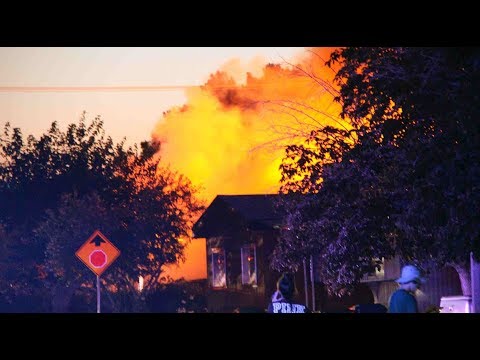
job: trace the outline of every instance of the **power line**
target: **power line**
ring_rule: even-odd
[[[175,86],[164,85],[160,86],[0,86],[0,92],[126,92],[149,91],[179,91],[191,88],[199,87],[200,86],[188,85],[179,85]]]
[[[179,91],[196,88],[204,87],[208,89],[240,89],[245,88],[250,89],[257,88],[278,87],[281,82],[266,81],[255,84],[249,84],[245,86],[244,84],[212,85],[168,85],[146,86],[0,86],[0,93],[17,92],[137,92],[160,91]]]

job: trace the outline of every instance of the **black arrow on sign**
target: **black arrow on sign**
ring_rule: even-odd
[[[92,240],[91,239],[90,243],[94,243],[95,245],[95,246],[99,247],[101,244],[102,243],[106,243],[105,241],[98,236],[96,237]]]

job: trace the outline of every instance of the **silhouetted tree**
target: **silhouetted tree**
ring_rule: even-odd
[[[480,175],[479,156],[479,110],[477,106],[480,87],[480,50],[475,48],[346,48],[335,51],[328,62],[340,64],[336,79],[341,91],[337,99],[342,105],[342,117],[354,124],[354,131],[333,141],[339,151],[337,156],[326,156],[321,146],[312,152],[291,148],[292,153],[287,153],[288,166],[284,166],[284,191],[290,193],[300,189],[310,193],[306,200],[294,205],[286,224],[283,248],[298,248],[308,243],[322,263],[322,276],[331,291],[338,292],[351,287],[373,265],[368,259],[399,255],[407,260],[427,265],[453,265],[459,273],[464,293],[470,292],[468,265],[469,254],[472,250],[476,258],[480,258],[478,180]],[[283,252],[279,246],[274,264],[278,267],[285,265]],[[304,170],[306,174],[295,187],[299,172]],[[328,144],[329,138],[323,138],[319,145]],[[343,146],[350,137],[349,147]]]
[[[124,149],[124,141],[115,145],[110,137],[106,138],[102,121],[97,117],[87,127],[84,114],[78,124],[70,124],[65,132],[61,132],[54,121],[49,131],[37,140],[31,135],[24,144],[20,129],[12,129],[8,123],[0,140],[0,218],[6,233],[18,232],[18,242],[11,248],[33,274],[20,275],[16,280],[25,295],[44,292],[59,294],[56,310],[64,312],[71,294],[78,289],[80,274],[86,275],[74,253],[97,227],[112,239],[122,252],[112,269],[107,270],[104,279],[105,286],[114,285],[116,290],[134,294],[132,290],[140,275],[146,278],[145,291],[155,288],[164,264],[175,262],[182,257],[184,245],[190,240],[192,223],[204,206],[195,197],[196,190],[186,178],[161,166],[156,155],[159,145],[144,141],[140,154],[136,146]],[[32,286],[40,271],[47,278],[39,286]]]

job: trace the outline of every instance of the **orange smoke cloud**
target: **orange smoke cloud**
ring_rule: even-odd
[[[209,202],[218,194],[278,193],[280,177],[279,169],[285,146],[300,141],[314,129],[326,125],[339,126],[339,105],[333,102],[334,90],[331,83],[334,73],[323,64],[333,49],[309,49],[299,57],[298,63],[279,65],[269,64],[261,66],[259,58],[246,65],[251,72],[241,72],[241,62],[233,59],[223,66],[222,71],[212,74],[204,86],[187,90],[187,104],[167,111],[153,130],[152,138],[161,143],[160,154],[164,162],[185,175],[196,185],[202,188],[201,195]]]

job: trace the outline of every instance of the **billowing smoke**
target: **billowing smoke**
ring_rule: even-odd
[[[312,130],[325,125],[344,126],[338,117],[340,106],[332,101],[336,91],[332,85],[333,71],[325,66],[324,62],[331,52],[331,48],[306,49],[293,63],[263,64],[256,58],[244,70],[239,60],[231,60],[209,78],[203,86],[187,89],[187,104],[171,109],[165,113],[154,129],[152,137],[161,143],[160,154],[164,163],[169,163],[171,167],[190,178],[193,184],[202,188],[201,194],[208,203],[218,194],[236,194],[277,193],[279,188],[280,174],[279,169],[285,146],[300,141]]]

